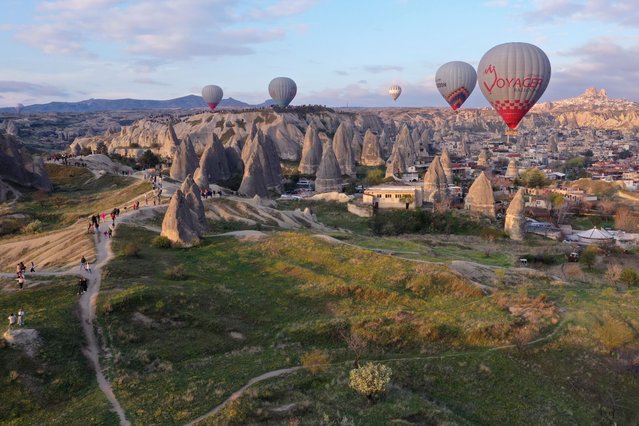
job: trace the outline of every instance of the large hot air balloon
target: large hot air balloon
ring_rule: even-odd
[[[297,91],[296,83],[291,79],[287,77],[277,77],[270,82],[268,88],[269,94],[279,107],[287,107],[296,95]]]
[[[223,98],[223,90],[219,86],[215,85],[208,85],[202,88],[202,97],[207,104],[211,110],[214,110]]]
[[[395,84],[390,87],[388,93],[395,102],[401,94],[402,92],[402,90],[400,86]]]
[[[478,65],[480,89],[488,101],[501,116],[510,129],[515,129],[521,120],[540,98],[547,87],[551,76],[551,67],[548,57],[539,47],[527,43],[515,42],[497,45],[484,54]]]
[[[436,73],[436,85],[439,91],[444,98],[455,111],[462,106],[465,101],[470,95],[475,87],[477,79],[477,75],[474,68],[470,64],[459,61],[452,61],[441,66]]]

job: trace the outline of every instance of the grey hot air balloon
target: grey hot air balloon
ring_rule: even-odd
[[[25,106],[21,103],[17,103],[15,107],[16,113],[20,114],[21,112],[24,107]]]
[[[395,84],[390,87],[388,93],[395,102],[401,94],[402,90],[400,86]]]
[[[296,83],[291,79],[287,77],[277,77],[271,81],[268,87],[269,94],[279,107],[287,107],[296,95],[297,91]]]
[[[497,45],[484,54],[479,63],[478,69],[480,89],[488,101],[501,116],[510,129],[515,129],[521,120],[540,98],[548,86],[551,74],[551,66],[548,57],[539,47],[528,43],[514,42]]]
[[[459,61],[452,61],[441,66],[436,73],[436,85],[439,91],[444,98],[455,111],[462,106],[465,101],[470,95],[475,87],[477,79],[477,75],[474,68],[470,64]]]
[[[202,88],[202,97],[207,104],[211,110],[214,110],[223,98],[223,90],[219,86],[215,85],[208,85]]]

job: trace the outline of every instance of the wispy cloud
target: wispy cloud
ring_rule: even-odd
[[[350,75],[347,71],[341,70],[335,70],[334,73],[340,76],[346,76]]]
[[[133,81],[134,83],[147,85],[162,86],[170,86],[170,84],[156,80],[151,78],[145,77],[146,78],[142,78],[134,79]]]
[[[615,23],[626,26],[635,26],[639,25],[639,11],[636,0],[616,0],[612,1],[596,0],[537,0],[533,9],[525,14],[526,18],[533,21],[541,22],[575,20],[590,20]]]
[[[50,85],[32,83],[20,81],[0,81],[0,93],[16,93],[31,96],[45,96],[64,97],[68,97],[69,93],[64,89]]]
[[[379,73],[391,71],[401,71],[405,68],[403,66],[389,65],[367,65],[369,66],[364,66],[364,70],[371,73]]]

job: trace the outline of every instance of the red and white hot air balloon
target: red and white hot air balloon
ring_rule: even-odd
[[[510,129],[515,129],[526,114],[542,96],[548,85],[551,74],[551,66],[547,55],[538,47],[528,43],[514,42],[497,45],[484,54],[478,65],[478,78],[481,91],[492,106],[501,116]]]
[[[211,110],[214,110],[223,98],[223,90],[219,86],[215,85],[208,85],[202,88],[202,98],[207,104]]]

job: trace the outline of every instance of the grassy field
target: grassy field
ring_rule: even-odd
[[[357,234],[364,235],[369,235],[369,219],[356,216],[348,212],[345,203],[331,202],[327,201],[289,200],[278,200],[277,203],[278,208],[284,210],[293,210],[297,208],[303,210],[308,206],[317,217],[318,221],[330,227],[345,229]]]
[[[75,287],[69,278],[55,278],[36,287],[17,292],[0,291],[0,311],[4,325],[8,315],[23,306],[25,311],[25,328],[35,328],[42,338],[42,346],[34,358],[28,357],[23,351],[8,346],[0,338],[0,424],[8,425],[87,424],[118,425],[117,417],[109,411],[108,402],[99,389],[93,372],[81,351],[84,341],[79,319],[76,313],[78,296],[74,295]],[[14,288],[15,283],[0,279],[0,288]]]
[[[208,424],[430,424],[448,421],[464,424],[544,424],[628,424],[639,419],[639,384],[637,380],[639,291],[618,292],[597,284],[559,286],[546,280],[524,279],[520,285],[504,285],[491,297],[442,266],[410,262],[342,245],[332,245],[300,233],[279,233],[254,243],[227,238],[210,238],[201,247],[185,250],[152,248],[153,234],[143,229],[124,227],[115,241],[116,254],[130,241],[141,246],[140,257],[119,256],[108,266],[98,309],[106,343],[114,355],[104,361],[118,397],[134,424],[181,424],[217,405],[251,378],[274,369],[299,365],[302,355],[313,349],[324,350],[332,365],[314,377],[306,370],[256,385],[247,394],[208,420]],[[354,357],[340,336],[343,331],[369,342],[364,359],[382,360],[393,369],[391,389],[374,405],[348,388],[347,379]],[[405,241],[388,241],[394,248],[412,248]],[[179,264],[182,270],[169,270]]]
[[[17,222],[15,227],[8,223],[0,223],[0,229],[5,228],[3,232],[7,234],[19,232],[21,227],[32,221],[39,220],[42,224],[41,230],[46,231],[69,225],[81,219],[100,212],[108,212],[115,206],[121,206],[135,197],[151,190],[150,184],[133,178],[107,174],[96,179],[89,170],[85,168],[52,164],[47,164],[46,168],[54,187],[54,191],[49,194],[42,192],[29,192],[23,201],[17,203],[11,210],[2,213],[22,216]]]

